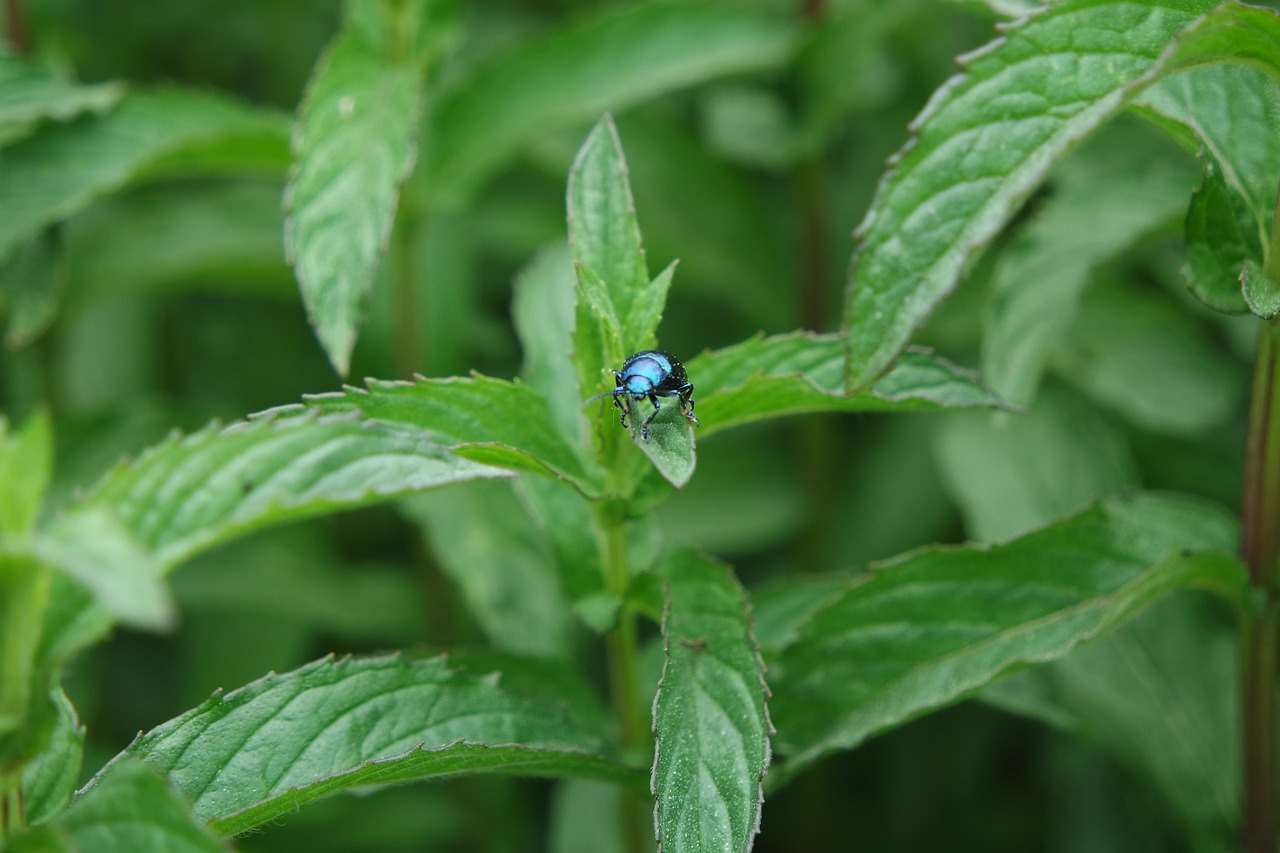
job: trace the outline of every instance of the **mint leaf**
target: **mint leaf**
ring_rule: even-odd
[[[401,49],[394,30],[410,25],[406,20],[379,21],[388,32],[349,24],[330,46],[313,73],[294,134],[294,165],[286,195],[286,247],[297,274],[304,302],[318,338],[339,375],[346,375],[361,318],[363,300],[373,281],[379,257],[385,249],[394,217],[399,189],[414,165],[424,90],[419,58]],[[366,13],[391,11],[391,6],[370,3],[359,8]]]
[[[943,86],[912,125],[914,138],[897,156],[859,230],[861,244],[851,268],[844,320],[850,347],[846,380],[849,388],[864,388],[884,372],[935,305],[953,289],[971,258],[992,239],[1070,145],[1101,124],[1174,61],[1171,46],[1180,34],[1192,32],[1196,14],[1211,9],[1214,2],[1070,0],[1056,3],[1010,27],[999,41],[962,59],[963,72]],[[1189,39],[1178,48],[1191,51],[1196,44]]]
[[[749,850],[759,827],[763,777],[770,761],[768,716],[762,666],[749,628],[749,610],[743,590],[725,567],[688,552],[674,555],[661,570],[668,590],[663,624],[665,664],[654,707],[654,728],[657,738],[652,784],[657,803],[655,814],[660,850]]]
[[[122,755],[135,758],[168,775],[170,782],[192,800],[194,814],[224,834],[239,834],[325,795],[365,786],[394,784],[464,773],[492,772],[539,776],[584,776],[635,784],[641,774],[604,756],[607,747],[592,725],[585,729],[571,706],[541,694],[537,679],[521,678],[517,667],[516,686],[508,690],[500,662],[493,671],[454,669],[444,657],[421,660],[392,656],[361,659],[322,659],[287,674],[273,674],[225,695],[217,694],[201,706],[139,737]],[[90,793],[111,771],[110,766],[85,788]],[[540,681],[555,684],[546,674]]]
[[[1238,599],[1244,584],[1244,569],[1234,556],[1236,533],[1233,519],[1198,502],[1153,494],[1111,500],[1016,540],[993,548],[929,549],[882,566],[824,606],[802,630],[800,639],[769,662],[770,681],[776,692],[771,708],[778,731],[776,747],[792,758],[785,767],[791,772],[834,750],[852,748],[873,735],[958,700],[1018,664],[1054,661],[1082,642],[1122,623],[1149,602],[1173,590],[1202,585]]]

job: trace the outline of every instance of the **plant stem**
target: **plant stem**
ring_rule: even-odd
[[[616,627],[606,635],[606,649],[612,705],[622,752],[627,757],[645,747],[648,733],[639,713],[637,658],[637,629],[635,613],[623,604],[620,609]],[[624,600],[629,582],[624,521],[616,508],[605,504],[596,504],[596,515],[598,526],[604,537],[604,573],[608,592],[619,601]],[[648,802],[631,789],[624,789],[621,796],[621,819],[626,848],[631,853],[640,853],[651,848],[646,828]]]
[[[1277,767],[1276,762],[1276,688],[1277,640],[1280,635],[1280,604],[1277,600],[1276,582],[1280,547],[1280,324],[1273,320],[1260,325],[1245,452],[1243,476],[1241,554],[1248,568],[1252,592],[1261,599],[1260,604],[1246,608],[1241,652],[1244,804],[1242,847],[1250,853],[1275,852],[1276,844]],[[1264,270],[1273,280],[1280,277],[1280,217],[1275,217]]]

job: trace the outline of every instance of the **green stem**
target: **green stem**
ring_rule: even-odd
[[[1246,609],[1242,645],[1243,827],[1242,848],[1250,853],[1273,853],[1276,849],[1276,805],[1278,797],[1276,755],[1276,688],[1277,640],[1280,635],[1280,603],[1277,599],[1277,573],[1280,557],[1280,324],[1271,320],[1260,327],[1245,450],[1243,477],[1241,554],[1248,568],[1253,593],[1261,598],[1258,606]],[[1280,281],[1280,214],[1273,223],[1265,265],[1265,274]]]
[[[606,635],[606,651],[612,704],[622,752],[628,758],[645,748],[648,738],[648,729],[639,712],[637,653],[637,626],[635,613],[622,603],[616,627]],[[624,601],[629,583],[626,549],[625,526],[622,515],[611,502],[596,504],[597,525],[603,536],[604,575],[608,592],[620,602]],[[632,853],[640,853],[651,848],[648,838],[648,802],[635,791],[627,789],[622,792],[621,811],[622,826],[626,849]]]

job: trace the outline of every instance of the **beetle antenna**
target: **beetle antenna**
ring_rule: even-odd
[[[619,388],[600,393],[593,396],[584,401],[584,407],[597,400],[607,396],[617,397],[625,389]]]

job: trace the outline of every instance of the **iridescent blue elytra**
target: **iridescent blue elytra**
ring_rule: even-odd
[[[685,369],[680,362],[668,353],[657,350],[645,350],[630,356],[619,370],[614,370],[616,389],[590,397],[587,403],[606,396],[612,396],[615,405],[622,411],[621,424],[626,428],[628,416],[632,414],[634,403],[647,399],[654,405],[654,411],[641,424],[641,439],[648,441],[648,427],[660,410],[659,397],[674,397],[678,399],[679,410],[695,428],[699,422],[694,413],[693,384],[689,382]]]

